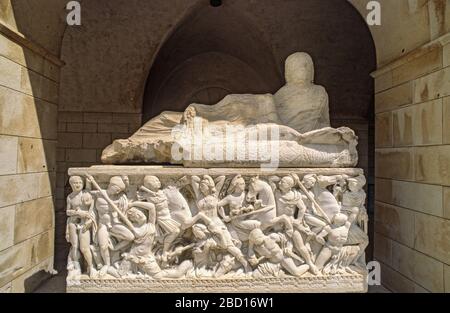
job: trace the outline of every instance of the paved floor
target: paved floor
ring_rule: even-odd
[[[46,281],[41,285],[33,292],[37,293],[65,293],[66,289],[66,273],[61,273]],[[389,293],[391,292],[382,286],[370,286],[369,289],[369,293]]]

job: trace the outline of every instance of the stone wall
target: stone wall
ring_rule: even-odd
[[[375,170],[376,182],[375,225],[375,258],[382,262],[383,285],[396,292],[450,292],[450,164],[450,54],[450,33],[438,40],[416,50],[410,55],[379,69],[375,74],[376,82],[375,110],[376,114],[376,159]]]
[[[0,22],[0,287],[1,291],[23,292],[25,280],[39,270],[53,270],[54,240],[54,203],[52,195],[56,176],[56,142],[57,136],[56,127],[58,96],[59,72],[62,63],[57,59],[43,53],[45,49],[31,41],[2,18]]]

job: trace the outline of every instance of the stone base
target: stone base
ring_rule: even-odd
[[[95,279],[67,280],[67,292],[72,293],[79,293],[83,292],[94,293],[104,292],[113,293],[202,293],[206,292],[209,293],[366,293],[368,289],[367,284],[367,275],[355,274],[350,274],[327,276],[313,276],[308,274],[299,278],[292,277],[256,279],[251,278],[245,279],[178,279],[164,280],[142,279],[111,279],[107,280]]]

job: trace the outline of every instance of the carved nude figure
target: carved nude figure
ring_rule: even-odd
[[[351,225],[356,218],[359,211],[359,209],[355,207],[349,217],[342,213],[338,213],[334,216],[333,220],[333,224],[325,227],[322,231],[316,238],[317,241],[323,245],[323,247],[320,252],[316,259],[316,265],[319,270],[322,270],[326,264],[330,259],[336,259],[344,246],[348,240],[348,236]],[[327,237],[327,240],[325,241],[324,237]]]
[[[283,254],[283,251],[274,239],[270,236],[266,236],[261,229],[255,229],[250,233],[249,238],[249,244],[248,255],[250,264],[255,267],[260,263],[264,261],[269,262],[275,264],[280,264],[286,271],[292,275],[299,277],[306,273],[309,269],[309,265],[305,265],[297,266],[292,258],[288,257]]]
[[[95,214],[93,210],[93,200],[91,194],[88,192],[83,190],[83,181],[81,177],[77,176],[72,176],[69,180],[72,189],[72,193],[67,198],[66,213],[68,217],[67,223],[66,236],[67,241],[71,243],[71,246],[68,261],[68,271],[77,274],[81,274],[80,259],[80,250],[87,264],[87,272],[92,278],[96,273],[93,263],[93,258],[90,247],[91,241],[91,229],[94,235],[97,230],[97,226]]]

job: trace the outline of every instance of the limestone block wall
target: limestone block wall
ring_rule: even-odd
[[[69,246],[65,240],[66,208],[66,197],[70,191],[69,178],[67,172],[68,168],[75,167],[86,167],[101,164],[101,154],[104,148],[110,144],[116,139],[127,138],[140,128],[141,124],[141,114],[137,113],[123,113],[111,112],[105,107],[105,112],[93,112],[59,111],[58,116],[57,135],[58,141],[56,151],[56,214],[55,218],[56,226],[55,246],[56,252],[55,259],[55,267],[59,270],[64,270]]]
[[[56,166],[57,112],[59,73],[62,63],[46,54],[46,50],[28,39],[16,29],[0,20],[0,292],[23,292],[25,280],[38,271],[53,269],[54,242],[54,203],[52,194],[56,179]]]
[[[378,70],[374,75],[376,83],[375,110],[376,116],[376,149],[375,172],[376,179],[375,228],[375,257],[382,263],[382,283],[395,292],[450,292],[450,98],[450,34],[447,34]]]

